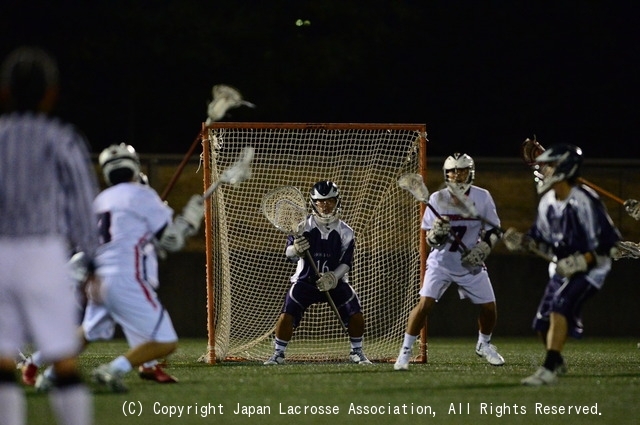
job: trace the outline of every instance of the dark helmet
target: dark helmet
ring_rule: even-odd
[[[332,223],[340,218],[340,212],[341,204],[339,190],[336,184],[330,181],[319,181],[313,185],[310,191],[310,203],[313,214],[319,222],[326,224]],[[331,199],[336,197],[336,205],[332,212],[326,213],[321,212],[316,205],[316,201],[328,199]]]
[[[572,182],[580,175],[580,171],[583,160],[581,148],[568,144],[557,144],[550,147],[534,159],[539,166],[539,170],[534,171],[535,179],[537,186],[537,192],[541,194],[547,191],[554,183],[566,180]],[[552,173],[548,167],[554,167]]]

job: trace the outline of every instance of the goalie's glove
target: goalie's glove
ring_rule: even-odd
[[[463,265],[470,266],[474,267],[483,265],[484,261],[489,255],[491,251],[491,248],[487,242],[481,241],[475,246],[461,257]]]
[[[300,257],[305,254],[306,251],[310,249],[310,244],[306,237],[302,236],[298,236],[294,238],[293,245],[297,255]]]
[[[562,259],[557,262],[556,273],[568,278],[572,276],[577,273],[587,272],[588,266],[586,258],[583,254],[579,253],[575,253]]]
[[[448,241],[449,235],[451,231],[451,226],[450,221],[448,217],[443,217],[441,218],[436,218],[433,223],[432,228],[428,231],[427,236],[427,240],[428,244],[432,247],[439,247],[443,245]]]
[[[316,285],[319,291],[325,292],[335,288],[337,286],[338,280],[334,272],[327,272],[322,274],[320,278],[316,281]]]
[[[624,207],[626,211],[630,216],[636,220],[640,220],[640,203],[638,200],[632,199],[627,199],[624,203]]]
[[[187,203],[184,207],[180,216],[193,230],[193,234],[197,233],[200,227],[204,214],[204,200],[202,196],[198,194],[194,194]]]

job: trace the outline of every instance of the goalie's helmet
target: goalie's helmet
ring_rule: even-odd
[[[466,193],[475,180],[475,167],[474,160],[469,155],[462,153],[455,153],[445,159],[443,167],[444,180],[447,186],[451,190],[453,189],[462,193]],[[452,172],[456,174],[461,173],[466,173],[466,177],[462,181],[458,181],[457,174],[456,178],[452,179],[448,176]]]
[[[558,144],[550,147],[534,159],[538,167],[534,171],[534,176],[538,195],[546,192],[554,183],[565,180],[573,183],[579,177],[581,165],[583,160],[581,148],[568,144]]]
[[[111,186],[119,183],[132,181],[133,177],[140,175],[140,163],[138,155],[133,147],[124,143],[117,145],[112,145],[102,151],[99,156],[99,163],[102,169],[104,178],[107,184]]]
[[[320,181],[315,183],[310,191],[310,203],[313,214],[318,222],[325,224],[329,224],[340,219],[341,202],[340,199],[339,190],[336,184],[331,181]],[[335,199],[336,203],[331,210],[327,210],[324,206],[318,206],[316,202],[328,199]]]

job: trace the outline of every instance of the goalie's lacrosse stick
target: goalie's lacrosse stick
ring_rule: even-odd
[[[228,109],[244,106],[255,108],[253,103],[243,100],[242,96],[238,90],[230,86],[223,84],[213,85],[212,93],[213,99],[208,105],[207,111],[208,117],[205,123],[208,124],[220,120],[225,116]],[[169,193],[171,191],[198,145],[202,139],[202,130],[196,137],[174,173],[167,186],[161,194],[161,200],[166,200]]]
[[[204,200],[208,199],[217,189],[222,184],[228,184],[233,185],[238,184],[250,178],[251,176],[251,164],[254,154],[254,149],[250,145],[244,148],[236,162],[222,172],[222,173],[217,181],[210,185],[203,195]]]
[[[521,144],[521,155],[524,162],[531,167],[534,168],[538,165],[534,159],[544,152],[545,148],[539,143],[534,135],[533,139],[528,138]],[[581,177],[577,177],[577,181],[590,187],[595,191],[605,196],[622,205],[624,205],[625,201],[616,195],[593,183]]]
[[[459,202],[463,210],[463,216],[472,218],[478,220],[487,225],[495,229],[500,235],[498,236],[502,237],[506,231],[498,225],[488,220],[479,214],[475,205],[471,199],[460,191],[456,189],[454,185],[447,183],[447,186],[452,194]],[[538,248],[538,247],[532,245],[526,247],[527,250],[539,257],[544,259],[549,262],[555,262],[555,259],[551,256]]]
[[[305,221],[308,215],[303,195],[298,189],[292,186],[284,186],[272,190],[263,196],[261,207],[262,212],[272,225],[279,230],[291,236],[301,236]],[[325,291],[327,300],[332,310],[338,319],[344,331],[348,334],[348,329],[342,320],[338,310],[329,292]],[[305,250],[305,255],[318,279],[321,275],[309,251]]]
[[[416,173],[408,173],[401,176],[398,180],[399,187],[410,192],[415,199],[424,204],[433,212],[436,217],[442,220],[442,216],[438,212],[429,202],[429,191],[425,184],[421,175]],[[453,229],[449,232],[454,238],[456,242],[460,247],[463,254],[468,252],[468,249],[454,230]]]

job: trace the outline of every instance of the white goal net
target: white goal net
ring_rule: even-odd
[[[208,316],[209,344],[202,360],[211,363],[225,360],[264,361],[273,353],[273,333],[295,266],[284,256],[286,235],[271,225],[261,211],[261,201],[264,194],[279,186],[296,186],[306,197],[315,182],[329,179],[337,184],[341,193],[342,217],[356,232],[356,246],[350,280],[361,301],[366,324],[364,350],[371,361],[389,361],[396,356],[402,340],[408,314],[417,301],[426,250],[419,228],[422,206],[397,185],[398,178],[405,173],[426,173],[426,129],[424,124],[303,124],[281,123],[213,123],[203,127],[203,161],[205,169],[205,188],[218,179],[220,173],[236,161],[245,145],[255,148],[251,178],[238,186],[222,185],[211,198],[205,216],[206,229]],[[348,338],[328,305],[324,302],[307,310],[287,349],[287,361],[347,361],[350,349]]]

